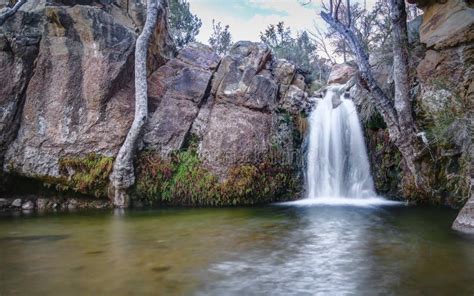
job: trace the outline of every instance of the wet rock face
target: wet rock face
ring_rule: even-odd
[[[234,46],[229,55],[223,58],[212,83],[211,100],[214,104],[209,115],[207,128],[203,136],[199,151],[205,166],[217,175],[223,178],[231,167],[240,164],[268,161],[271,148],[277,146],[281,153],[291,154],[299,151],[301,146],[280,142],[279,139],[290,138],[286,141],[292,142],[292,136],[280,134],[287,129],[280,127],[279,122],[284,113],[289,119],[287,123],[292,126],[288,130],[296,130],[292,120],[300,113],[309,110],[308,94],[304,91],[305,86],[299,78],[294,66],[285,61],[274,61],[268,48],[260,44],[245,42],[239,42]]]
[[[3,165],[3,157],[8,147],[15,136],[19,125],[21,110],[23,102],[22,98],[32,74],[34,60],[38,54],[39,36],[33,34],[29,36],[20,36],[14,39],[7,38],[6,36],[0,36],[0,77],[4,78],[0,84],[0,165]],[[18,28],[17,23],[14,28]]]
[[[40,45],[34,74],[29,82],[26,92],[20,128],[17,137],[6,153],[5,167],[26,174],[34,174],[55,176],[59,174],[57,163],[60,157],[72,154],[81,154],[95,152],[111,156],[117,151],[132,120],[133,106],[129,99],[133,96],[133,86],[128,78],[133,68],[130,58],[134,48],[135,36],[133,32],[117,23],[103,11],[86,7],[76,6],[71,8],[57,7],[47,7],[44,11],[47,20]]]
[[[0,53],[0,64],[5,65],[1,71],[17,72],[12,80],[6,78],[7,84],[1,83],[0,102],[4,113],[0,127],[10,131],[14,137],[2,132],[0,144],[0,156],[4,156],[3,169],[28,176],[59,176],[59,159],[72,155],[76,156],[94,153],[115,157],[133,119],[134,105],[133,74],[133,57],[136,35],[132,20],[122,10],[101,1],[85,1],[80,5],[62,1],[33,1],[6,22],[0,33],[0,44],[6,44]],[[155,48],[150,48],[151,52],[158,53],[164,41],[157,40]],[[165,53],[154,61],[164,60]],[[2,154],[2,144],[7,147]]]

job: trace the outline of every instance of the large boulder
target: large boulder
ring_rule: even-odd
[[[328,80],[328,84],[344,84],[350,80],[356,72],[357,70],[356,68],[348,64],[343,63],[345,64],[336,64],[332,67]]]
[[[215,103],[209,116],[207,129],[199,151],[205,166],[218,176],[223,177],[232,166],[241,163],[255,163],[262,160],[270,146],[270,134],[272,123],[271,111],[275,109],[277,101],[278,85],[269,75],[271,54],[270,50],[262,44],[247,42],[239,42],[233,47],[228,56],[224,57],[217,71],[213,82],[211,95],[214,97]]]
[[[453,224],[453,229],[454,229],[461,232],[467,233],[474,234],[474,197],[472,197],[466,204],[462,210],[461,210]]]
[[[147,148],[157,151],[164,157],[168,156],[171,152],[181,149],[203,102],[209,94],[210,84],[213,73],[216,69],[220,58],[207,46],[200,44],[194,43],[181,50],[177,57],[173,59],[153,73],[149,79],[149,118],[145,128],[144,143]]]
[[[0,147],[7,146],[4,157],[3,170],[27,176],[40,177],[60,177],[60,160],[69,157],[79,157],[93,153],[114,157],[121,145],[133,120],[134,106],[133,62],[135,41],[137,36],[135,23],[139,21],[131,19],[124,10],[117,10],[116,5],[100,1],[84,1],[80,3],[69,1],[38,0],[29,2],[6,22],[0,31],[0,40],[12,46],[3,46],[0,55],[0,63],[6,66],[3,70],[17,71],[13,80],[6,79],[7,83],[1,83],[0,103],[12,107],[2,108],[2,128],[8,129],[15,137],[6,134],[7,140],[0,141]],[[150,68],[161,66],[173,52],[167,42],[166,25],[166,11],[164,6],[160,9],[159,25],[155,34],[155,41],[150,48],[151,56]],[[22,106],[21,110],[13,110],[15,106]]]

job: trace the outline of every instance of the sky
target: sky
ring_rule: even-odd
[[[320,8],[320,0],[313,0],[311,4],[307,5],[301,5],[309,0],[188,0],[190,4],[190,8],[192,13],[197,15],[202,21],[202,26],[199,34],[197,40],[203,43],[207,43],[212,31],[212,20],[220,21],[224,25],[228,25],[234,41],[244,40],[259,41],[260,32],[263,32],[268,25],[277,23],[283,21],[285,25],[291,27],[294,34],[299,31],[309,30],[314,32],[314,25],[325,29],[325,25],[318,15]],[[367,0],[367,7],[370,7],[375,0]]]

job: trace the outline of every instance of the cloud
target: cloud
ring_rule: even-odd
[[[321,20],[317,19],[316,5],[304,6],[297,0],[234,0],[228,1],[202,0],[189,0],[192,12],[200,17],[203,23],[200,33],[197,37],[198,41],[206,43],[212,31],[212,19],[230,26],[230,30],[234,41],[243,40],[259,41],[260,32],[264,31],[268,25],[277,23],[283,21],[286,26],[290,26],[294,33],[305,30],[312,30],[315,21],[322,26]]]

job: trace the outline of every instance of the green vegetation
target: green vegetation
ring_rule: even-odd
[[[196,16],[198,15],[193,15],[190,10],[189,3],[187,0],[169,0],[169,23],[170,35],[173,36],[175,44],[178,48],[182,48],[187,44],[191,42],[195,41],[195,38],[199,33],[202,24],[201,20]]]
[[[56,179],[44,183],[57,184],[55,189],[62,191],[72,190],[80,193],[93,195],[99,198],[107,197],[107,191],[110,173],[111,173],[113,165],[113,157],[107,157],[96,154],[90,154],[81,158],[72,157],[61,159],[59,163],[60,173],[70,177],[54,178]]]
[[[282,21],[275,25],[269,25],[265,31],[260,33],[260,40],[269,47],[277,58],[285,59],[295,64],[301,71],[305,73],[305,79],[308,84],[316,80],[321,84],[326,81],[329,74],[329,67],[324,60],[318,57],[315,44],[306,31],[298,34],[294,38],[292,35],[291,29],[285,26],[285,25]]]
[[[162,159],[158,154],[152,151],[146,151],[141,153],[138,159],[137,170],[137,182],[132,191],[133,199],[152,205],[164,204],[169,205],[196,206],[219,206],[255,204],[269,202],[282,198],[286,198],[288,194],[295,191],[298,184],[293,176],[293,171],[288,167],[263,162],[259,164],[247,164],[236,166],[230,170],[226,179],[221,181],[203,166],[194,148],[188,150],[176,152],[167,160]]]
[[[450,128],[456,119],[456,114],[448,109],[444,111],[439,113],[438,112],[437,120],[429,128],[427,132],[428,137],[430,141],[434,143],[443,147],[447,147],[451,145],[452,141],[453,133],[451,133]]]
[[[219,55],[223,55],[227,54],[230,49],[232,45],[232,38],[231,34],[229,30],[229,25],[222,26],[221,22],[216,23],[214,19],[212,23],[213,30],[211,35],[209,39],[209,44],[214,51]]]
[[[364,123],[365,127],[372,130],[383,129],[387,128],[387,127],[382,117],[378,112],[374,112]]]

